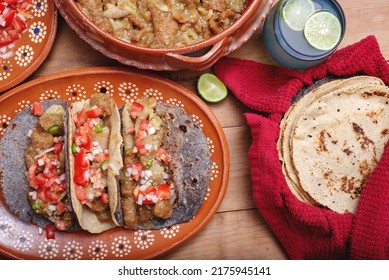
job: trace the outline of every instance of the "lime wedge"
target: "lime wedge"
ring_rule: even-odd
[[[198,81],[197,86],[198,92],[201,97],[206,101],[211,102],[218,102],[222,100],[226,97],[228,92],[226,87],[215,75],[208,73],[206,73],[201,75]]]
[[[306,39],[311,46],[317,49],[322,50],[330,50],[334,48],[341,38],[342,28],[341,24],[339,20],[335,15],[330,12],[326,11],[319,11],[308,18],[304,30],[304,34]]]
[[[305,25],[308,18],[315,10],[314,3],[310,0],[291,0],[287,2],[282,11],[282,17],[290,28],[297,31],[302,31]]]

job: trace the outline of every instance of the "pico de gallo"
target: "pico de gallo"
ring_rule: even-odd
[[[30,12],[33,5],[31,0],[2,0],[0,3],[0,47],[8,45],[14,42],[20,38],[22,32],[27,29],[27,22],[34,17]]]
[[[28,179],[31,190],[28,194],[29,201],[34,212],[44,216],[53,222],[57,230],[69,230],[75,221],[66,201],[67,189],[65,170],[64,131],[64,107],[57,105],[53,105],[43,114],[42,103],[34,103],[31,111],[33,115],[41,116],[35,128],[29,132],[30,142],[25,152],[25,159],[28,169]]]
[[[73,136],[72,151],[74,158],[74,173],[73,180],[75,184],[75,190],[77,199],[83,204],[89,207],[92,211],[96,212],[98,219],[103,222],[110,220],[109,203],[109,199],[107,183],[107,173],[110,166],[109,160],[110,156],[109,151],[110,127],[107,118],[111,115],[110,96],[106,94],[95,94],[91,96],[89,103],[73,115],[73,119],[76,129]]]
[[[124,107],[123,118],[123,134],[125,151],[124,158],[124,170],[121,176],[121,184],[122,204],[125,226],[128,228],[136,228],[137,222],[146,223],[155,217],[163,219],[168,219],[172,214],[172,205],[175,199],[174,190],[174,186],[169,169],[169,165],[171,158],[167,151],[162,146],[162,141],[165,127],[163,121],[155,112],[156,100],[152,98],[144,98]]]

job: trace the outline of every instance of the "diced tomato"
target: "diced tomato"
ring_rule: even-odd
[[[74,135],[75,140],[75,144],[80,147],[82,147],[86,149],[88,152],[92,147],[92,143],[91,130],[88,124],[85,124],[80,127],[79,127]]]
[[[141,139],[136,139],[134,142],[134,144],[137,149],[139,153],[139,154],[144,155],[149,153],[150,151],[146,149],[144,144],[142,143]]]
[[[100,201],[102,204],[106,204],[109,203],[109,195],[107,193],[103,192],[100,197]]]
[[[85,149],[81,149],[79,153],[75,155],[75,163],[74,178],[74,182],[78,185],[85,187],[89,184],[89,179],[86,173],[90,166],[89,160],[87,159],[86,155],[86,151]]]
[[[4,25],[2,25],[2,27],[6,27],[10,25],[15,17],[16,13],[16,10],[9,9],[9,11],[5,14],[3,14]]]
[[[57,230],[61,230],[62,231],[67,230],[69,229],[69,225],[63,220],[61,220],[57,219],[55,222],[55,226]]]
[[[32,188],[37,189],[39,187],[43,187],[45,184],[47,180],[44,176],[43,173],[39,173],[38,175],[33,178],[30,182],[31,187],[34,187]]]
[[[103,110],[100,108],[96,106],[94,106],[94,107],[86,112],[87,117],[90,118],[95,118],[101,116],[103,114]]]
[[[135,133],[135,127],[129,127],[126,132],[128,134],[126,135],[131,135]]]
[[[86,189],[82,186],[76,185],[75,190],[77,199],[81,202],[83,202],[87,200]]]
[[[156,158],[161,160],[165,163],[170,163],[171,161],[171,159],[169,155],[168,155],[166,150],[162,148],[158,148],[156,155]]]
[[[46,236],[47,239],[55,239],[55,235],[54,233],[53,226],[51,224],[47,224],[45,228]]]
[[[170,197],[170,186],[167,184],[163,183],[158,186],[157,197],[162,200],[171,198]]]
[[[129,110],[129,111],[131,118],[136,119],[139,115],[140,113],[144,108],[142,104],[138,102],[133,102],[130,107]]]
[[[87,115],[83,109],[82,110],[78,112],[78,113],[73,116],[73,120],[76,125],[76,127],[81,127],[85,122],[87,118]]]
[[[39,187],[37,190],[37,197],[46,202],[50,201],[49,200],[47,193],[48,193],[48,189],[44,187]]]
[[[49,202],[53,203],[57,203],[61,200],[61,196],[62,197],[60,192],[58,192],[48,191],[47,193],[47,197],[49,200]]]
[[[7,3],[7,4],[15,6],[18,2],[18,0],[3,0],[3,2]]]
[[[66,205],[61,201],[56,205],[56,214],[60,215],[66,211],[67,209]]]
[[[140,175],[143,169],[143,165],[139,163],[135,163],[131,165],[131,166],[133,170],[132,176],[135,181],[138,181],[140,177]]]
[[[137,136],[139,140],[140,138],[140,140],[147,136],[147,132],[143,130],[139,130],[141,131],[138,131]]]
[[[13,19],[12,24],[15,30],[19,33],[20,33],[25,30],[27,26],[26,25],[25,23],[20,17],[16,16]]]
[[[44,177],[50,180],[52,179],[56,179],[54,178],[58,177],[58,172],[54,169],[46,169],[46,167],[43,173]],[[50,186],[49,184],[48,186]]]
[[[32,164],[29,168],[29,178],[30,180],[34,178],[36,174],[37,168],[37,164],[36,163]]]
[[[149,120],[145,119],[142,119],[140,122],[139,126],[139,130],[147,131],[148,130],[149,122],[150,124]]]
[[[33,115],[40,116],[44,114],[42,113],[44,113],[42,104],[39,102],[34,102],[31,107],[31,112]]]
[[[107,159],[109,159],[109,153],[102,153],[104,154],[99,154],[95,156],[95,161],[98,163],[100,163]]]
[[[54,151],[53,151],[55,155],[59,155],[62,151],[63,147],[63,142],[60,141],[60,142],[54,144]]]
[[[6,7],[7,6],[2,3],[0,3],[0,14],[2,14]]]

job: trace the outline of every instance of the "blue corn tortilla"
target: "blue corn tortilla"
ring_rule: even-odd
[[[162,143],[162,147],[168,151],[172,158],[169,167],[173,174],[173,180],[176,186],[177,199],[173,205],[173,212],[171,217],[167,219],[154,218],[149,222],[142,224],[139,222],[136,229],[160,229],[169,227],[176,224],[188,222],[193,219],[195,215],[203,204],[206,193],[210,183],[212,165],[210,155],[209,146],[206,138],[197,122],[194,122],[191,116],[181,108],[170,105],[166,103],[158,103],[156,107],[156,114],[164,121],[167,128],[164,135]],[[115,213],[115,218],[121,226],[124,226],[124,219],[120,196],[120,190],[118,190],[118,204]]]
[[[27,177],[28,172],[24,157],[25,151],[30,141],[28,135],[29,131],[33,130],[39,120],[39,116],[31,115],[31,105],[16,115],[11,121],[6,131],[0,141],[0,187],[4,201],[8,207],[8,209],[22,221],[26,223],[33,223],[40,227],[44,228],[48,224],[52,224],[52,222],[32,210],[28,197],[28,193],[31,189],[28,182]],[[67,102],[60,100],[51,100],[41,102],[45,111],[53,105],[62,105],[65,109],[64,139],[65,143],[63,148],[65,152],[65,162],[68,162],[67,139],[66,135],[68,134],[67,121],[68,117]],[[66,171],[67,189],[69,194],[69,175]],[[77,222],[71,229],[71,232],[79,229]],[[67,198],[64,202],[72,210],[70,202]]]

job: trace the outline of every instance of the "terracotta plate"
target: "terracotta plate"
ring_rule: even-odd
[[[229,171],[229,158],[226,140],[219,123],[211,111],[197,96],[186,89],[168,80],[138,72],[131,72],[117,68],[99,67],[66,72],[41,78],[17,87],[0,97],[0,136],[4,133],[12,117],[18,112],[35,101],[53,98],[63,99],[72,102],[88,98],[92,93],[103,92],[112,95],[120,107],[128,102],[144,95],[153,96],[158,100],[182,107],[198,122],[208,140],[212,162],[212,177],[204,203],[192,221],[160,230],[146,230],[134,231],[116,228],[97,235],[85,232],[69,233],[56,232],[56,239],[47,240],[44,233],[40,235],[38,226],[23,223],[9,212],[0,196],[0,252],[12,258],[32,259],[137,259],[154,258],[174,248],[195,235],[208,223],[218,208],[224,196],[227,184]]]
[[[38,68],[48,55],[54,41],[57,27],[57,11],[52,0],[32,0],[32,6],[27,13],[32,17],[26,23],[26,28],[19,39],[12,44],[5,47],[0,48],[0,92],[3,92],[17,85],[29,76]]]

